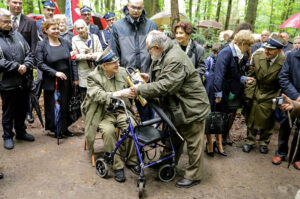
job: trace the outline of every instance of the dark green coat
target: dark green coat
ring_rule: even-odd
[[[188,124],[195,121],[203,121],[210,112],[210,108],[208,98],[205,89],[199,76],[189,57],[169,39],[166,46],[163,51],[161,60],[152,62],[150,69],[150,83],[138,86],[138,93],[145,98],[159,98],[160,105],[168,114],[173,122],[177,127],[183,124]]]
[[[251,61],[249,75],[247,75],[256,79],[252,84],[246,85],[245,94],[247,98],[252,99],[252,103],[251,110],[246,116],[246,123],[249,128],[260,129],[268,129],[272,128],[274,124],[274,120],[273,116],[274,112],[274,107],[272,101],[272,99],[278,96],[280,92],[279,77],[279,73],[285,60],[285,56],[280,53],[273,64],[269,67],[263,50],[255,52]]]

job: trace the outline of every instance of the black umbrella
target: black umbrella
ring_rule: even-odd
[[[37,97],[35,94],[35,92],[31,91],[29,94],[30,100],[36,112],[42,126],[44,129],[43,118],[42,120],[42,115],[39,104]]]

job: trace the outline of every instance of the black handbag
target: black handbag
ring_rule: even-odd
[[[228,131],[228,124],[229,118],[227,113],[219,112],[211,112],[207,117],[206,119],[205,134],[223,134]]]
[[[72,96],[69,105],[69,117],[72,123],[77,121],[81,116],[81,111],[80,107],[82,102],[82,97],[79,91],[78,86],[74,86],[72,90]]]

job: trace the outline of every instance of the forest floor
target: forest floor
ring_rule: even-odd
[[[0,146],[0,170],[6,176],[0,180],[0,199],[90,199],[94,198],[107,199],[128,199],[137,198],[136,175],[125,169],[127,179],[125,183],[119,183],[114,180],[112,171],[107,179],[100,178],[96,173],[88,153],[83,147],[84,140],[83,129],[83,124],[81,120],[71,126],[70,130],[76,132],[76,136],[61,140],[59,147],[56,140],[45,133],[35,117],[35,122],[28,125],[28,132],[34,135],[36,140],[32,143],[16,140],[14,149],[9,151]],[[200,184],[188,189],[175,188],[175,182],[179,179],[188,163],[187,155],[185,151],[177,168],[178,172],[175,180],[169,183],[160,182],[157,178],[156,170],[146,169],[147,184],[145,192],[148,199],[254,199],[294,199],[300,188],[300,172],[291,166],[288,170],[286,161],[277,167],[270,163],[276,149],[278,130],[275,131],[269,146],[269,154],[261,154],[257,147],[248,154],[242,152],[242,146],[246,133],[246,128],[241,116],[236,119],[231,132],[232,138],[236,141],[233,146],[226,146],[227,158],[216,154],[213,159],[205,154],[204,177]],[[102,141],[97,141],[97,149],[103,150]]]

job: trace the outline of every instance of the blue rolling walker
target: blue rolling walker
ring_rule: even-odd
[[[146,183],[146,178],[144,174],[144,170],[145,168],[153,166],[157,164],[161,165],[158,170],[158,177],[161,181],[165,182],[169,182],[174,179],[176,174],[175,167],[175,151],[170,136],[171,130],[177,133],[180,138],[183,139],[178,132],[173,124],[166,115],[160,107],[153,103],[149,103],[149,104],[157,114],[159,117],[141,123],[134,128],[133,129],[132,123],[130,118],[125,104],[123,100],[115,97],[111,97],[112,101],[112,105],[108,111],[113,111],[120,107],[124,108],[127,118],[128,128],[123,133],[120,140],[116,144],[116,146],[112,153],[106,153],[98,158],[95,165],[96,172],[100,177],[104,178],[108,175],[109,169],[108,165],[112,164],[114,155],[122,155],[116,152],[126,139],[132,138],[137,152],[139,162],[136,163],[141,166],[141,171],[137,180],[138,194],[141,199],[143,196],[144,190]],[[150,151],[143,148],[146,146],[150,147],[150,150],[160,147],[166,148],[165,144],[164,144],[167,139],[170,143],[172,153],[168,156],[156,161],[145,163],[144,161],[145,153],[149,157],[147,153]],[[163,130],[158,129],[161,123],[163,124]],[[156,128],[152,126],[156,124]]]

